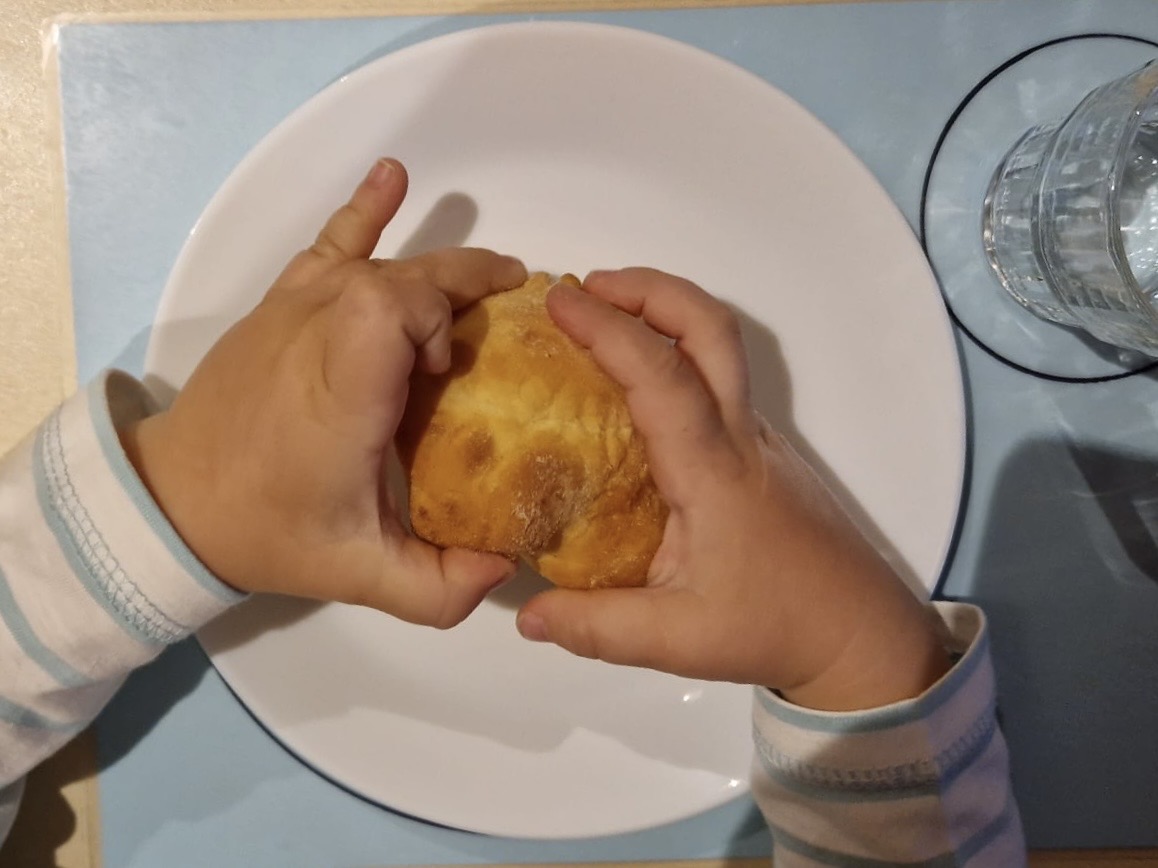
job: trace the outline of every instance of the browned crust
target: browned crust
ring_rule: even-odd
[[[451,370],[443,376],[415,375],[407,411],[397,436],[398,451],[409,480],[411,523],[417,535],[441,547],[462,547],[524,559],[556,585],[579,588],[643,584],[663,532],[668,510],[650,478],[644,444],[631,423],[622,389],[601,370],[588,353],[559,330],[546,312],[545,299],[553,280],[539,272],[518,289],[491,296],[465,310],[453,324]]]

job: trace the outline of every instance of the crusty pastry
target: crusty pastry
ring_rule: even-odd
[[[555,585],[574,588],[642,585],[662,535],[668,511],[651,478],[643,442],[631,423],[622,388],[603,372],[588,353],[559,330],[546,312],[545,299],[553,280],[539,272],[518,289],[490,296],[460,313],[452,327],[452,368],[442,376],[416,374],[397,440],[399,456],[408,476],[411,525],[418,536],[441,547],[457,546],[522,558]],[[562,278],[579,285],[573,275]]]

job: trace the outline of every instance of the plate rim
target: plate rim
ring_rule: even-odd
[[[896,202],[865,163],[840,137],[810,110],[774,84],[732,60],[684,41],[636,27],[596,22],[565,20],[534,20],[468,26],[402,46],[349,71],[309,97],[260,138],[235,165],[202,210],[186,238],[166,280],[154,318],[154,325],[172,318],[168,315],[180,294],[174,291],[197,255],[201,227],[216,218],[235,187],[266,152],[291,135],[296,128],[330,103],[340,102],[346,90],[382,74],[382,70],[432,51],[453,50],[456,44],[524,31],[541,35],[547,30],[567,35],[583,33],[654,44],[669,52],[682,53],[694,62],[711,64],[745,86],[775,97],[858,167],[864,183],[873,187],[899,229],[906,234],[915,263],[918,259],[930,289],[941,299],[939,283],[914,231],[908,224]],[[965,483],[970,442],[964,372],[949,313],[942,302],[937,320],[942,332],[937,341],[947,347],[954,390],[952,426],[956,434],[952,516],[940,542],[937,574],[924,592],[935,596],[944,582],[964,514]],[[254,703],[220,666],[212,649],[201,643],[229,690],[247,712],[291,756],[331,783],[367,802],[421,822],[446,826],[446,821],[418,814],[357,790],[321,768],[308,755],[291,744],[254,711]],[[664,822],[678,822],[722,806],[749,792],[747,779],[736,791]],[[576,833],[529,835],[498,831],[456,823],[448,828],[540,840],[575,839]],[[162,349],[155,328],[150,334],[144,364],[146,375],[155,371]],[[580,837],[600,837],[657,827],[652,822],[601,832],[581,832]]]

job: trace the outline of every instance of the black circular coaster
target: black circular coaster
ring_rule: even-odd
[[[1015,141],[1030,127],[1066,116],[1091,89],[1133,71],[1158,56],[1158,42],[1117,34],[1085,34],[1052,40],[1021,52],[986,76],[964,98],[948,119],[931,157],[921,194],[920,236],[955,322],[983,350],[1016,369],[1048,379],[1071,382],[1096,382],[1117,379],[1158,366],[1158,360],[1101,343],[1083,332],[1038,319],[1008,296],[996,280],[985,257],[981,240],[982,203],[994,170]]]

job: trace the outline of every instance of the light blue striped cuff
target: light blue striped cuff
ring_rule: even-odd
[[[752,731],[758,758],[765,773],[782,788],[818,801],[860,801],[900,799],[943,792],[991,746],[998,733],[994,677],[988,654],[988,638],[982,611],[966,604],[935,604],[946,623],[949,643],[965,650],[948,673],[918,697],[878,708],[852,712],[826,712],[795,706],[768,689],[757,688]]]
[[[145,645],[160,646],[180,641],[200,626],[202,620],[246,598],[214,577],[187,547],[148,492],[121,446],[116,428],[148,416],[150,409],[143,387],[130,376],[113,370],[97,378],[85,392],[87,411],[74,401],[57,410],[39,429],[32,453],[33,473],[40,510],[72,572],[91,597],[129,637]],[[167,599],[173,611],[167,612],[155,602],[159,570],[166,572],[174,568],[183,576],[157,599]],[[133,521],[140,531],[126,536],[126,510],[134,510]],[[147,551],[164,556],[153,562],[138,556]],[[97,492],[96,503],[89,503],[84,491]],[[111,497],[100,495],[102,488],[111,494],[121,492]],[[61,668],[49,659],[47,668]]]
[[[901,863],[853,855],[813,844],[771,824],[770,829],[776,849],[791,851],[819,864],[839,868],[897,868],[898,864],[908,868],[961,868],[1002,836],[1015,835],[1020,839],[1019,820],[1016,804],[1009,798],[997,816],[951,851],[926,859]],[[1016,865],[1001,862],[1002,868],[1016,868]],[[991,861],[986,861],[988,865],[996,864]]]
[[[129,389],[139,397],[141,388],[133,378],[122,372],[113,370],[99,376],[89,387],[89,406],[93,424],[104,455],[110,469],[141,515],[172,556],[199,585],[223,603],[229,605],[239,603],[248,596],[227,586],[208,570],[184,542],[155,502],[128,459],[121,444],[116,427],[137,419],[119,419],[114,423],[112,409],[114,402],[121,404],[115,391]],[[136,418],[146,415],[143,402],[137,402],[142,412]]]
[[[945,747],[930,756],[880,767],[848,768],[833,767],[800,760],[779,750],[754,725],[753,736],[758,758],[764,771],[783,788],[816,801],[889,801],[941,794],[987,750],[998,733],[995,704],[990,702],[962,734]]]
[[[868,710],[853,712],[832,712],[809,709],[791,704],[766,688],[757,688],[757,695],[761,708],[777,720],[794,728],[830,734],[872,733],[895,728],[929,717],[956,695],[962,686],[977,674],[979,668],[987,663],[989,656],[988,632],[983,626],[968,649],[957,661],[951,670],[919,697]]]

